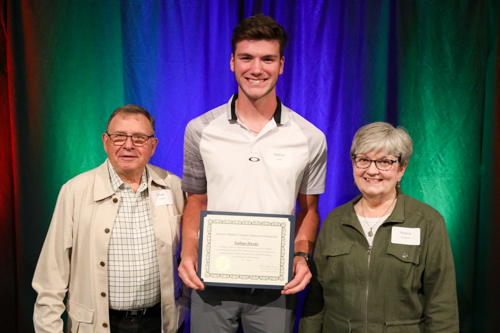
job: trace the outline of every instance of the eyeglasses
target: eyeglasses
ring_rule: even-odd
[[[368,169],[370,166],[372,162],[374,162],[377,169],[381,171],[389,171],[394,163],[399,162],[398,160],[381,159],[379,160],[372,160],[365,157],[358,157],[354,156],[353,159],[356,166],[357,167],[361,169]]]
[[[112,143],[116,146],[120,146],[124,145],[127,140],[128,137],[130,137],[132,141],[133,144],[138,147],[144,145],[148,142],[149,138],[153,138],[155,136],[153,135],[148,136],[146,135],[137,135],[115,134],[110,134],[106,133],[110,139]]]

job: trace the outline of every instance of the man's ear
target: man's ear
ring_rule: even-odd
[[[150,158],[151,157],[152,157],[155,152],[155,150],[157,146],[158,142],[158,138],[155,137],[151,139],[153,140],[152,144],[152,150]]]
[[[105,133],[103,133],[102,136],[102,140],[104,149],[107,154],[107,145],[109,138],[107,134]]]

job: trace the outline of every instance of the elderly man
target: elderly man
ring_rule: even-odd
[[[148,164],[159,140],[155,136],[154,118],[144,109],[136,105],[127,105],[116,109],[110,117],[102,140],[108,159],[99,167],[79,175],[66,183],[61,189],[48,233],[38,262],[33,280],[33,287],[38,294],[34,311],[34,326],[36,332],[63,332],[62,312],[68,311],[68,332],[176,332],[188,313],[189,299],[188,291],[179,278],[177,268],[177,257],[180,240],[180,225],[185,202],[179,178],[170,172]],[[67,293],[66,306],[64,300]]]

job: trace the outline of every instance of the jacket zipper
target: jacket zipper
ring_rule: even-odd
[[[370,263],[372,251],[373,246],[369,246],[368,251],[367,249],[368,260],[367,264],[366,285],[365,306],[365,320],[364,318],[365,323],[364,324],[366,333],[369,333],[368,320],[368,301],[369,293]]]

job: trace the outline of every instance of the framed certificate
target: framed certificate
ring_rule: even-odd
[[[295,215],[282,215],[202,211],[200,215],[200,229],[198,267],[198,275],[205,285],[253,288],[263,288],[280,289],[293,278],[293,246],[295,231]]]

